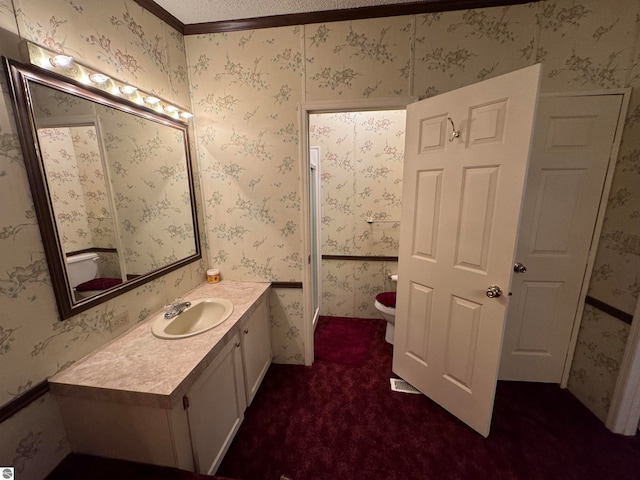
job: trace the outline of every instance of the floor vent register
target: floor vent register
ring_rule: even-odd
[[[390,381],[392,390],[397,392],[417,394],[420,394],[421,392],[407,382],[401,379],[391,378]]]

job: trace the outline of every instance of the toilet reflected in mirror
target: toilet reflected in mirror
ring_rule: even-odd
[[[71,255],[66,258],[69,281],[76,302],[80,301],[98,294],[123,282],[121,278],[105,277],[99,277],[99,261],[100,257],[97,253],[90,252]]]

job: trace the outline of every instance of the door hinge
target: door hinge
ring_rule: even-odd
[[[184,410],[187,410],[189,407],[189,400],[187,396],[183,396],[183,406]]]
[[[309,255],[308,258],[308,264],[311,264],[311,255]]]

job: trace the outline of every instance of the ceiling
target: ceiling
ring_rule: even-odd
[[[356,8],[387,5],[413,3],[417,3],[421,0],[264,0],[260,1],[252,0],[152,0],[158,5],[171,14],[185,25],[192,24],[214,22],[281,15]]]

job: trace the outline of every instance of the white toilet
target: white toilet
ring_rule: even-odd
[[[380,313],[382,317],[386,320],[387,324],[385,336],[385,340],[392,345],[394,344],[394,331],[396,308],[396,292],[383,292],[376,295],[375,307]]]
[[[122,279],[112,278],[96,278],[98,273],[98,260],[99,256],[95,253],[82,253],[66,257],[67,269],[70,285],[73,290],[76,300],[79,300],[93,296],[122,282]]]

